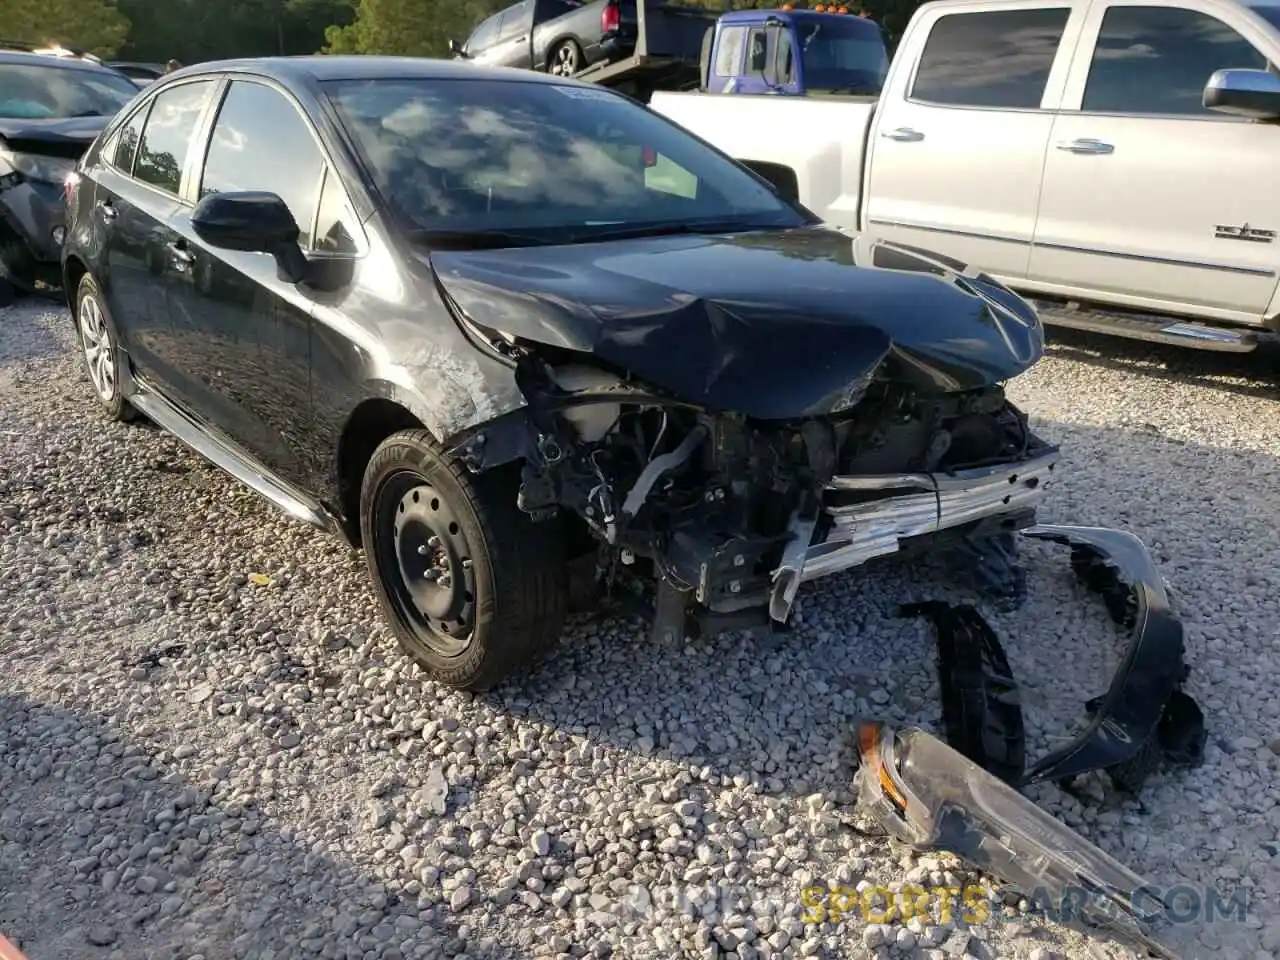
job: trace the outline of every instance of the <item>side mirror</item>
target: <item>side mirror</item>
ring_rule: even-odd
[[[298,243],[299,227],[284,201],[274,193],[254,191],[208,194],[196,205],[191,218],[192,227],[197,236],[212,247],[236,251],[269,253],[276,259],[281,279],[297,284],[307,277],[307,262]]]
[[[1280,77],[1267,70],[1241,69],[1220,69],[1211,76],[1203,92],[1203,107],[1222,113],[1259,120],[1271,120],[1280,119]]]
[[[451,39],[448,46],[451,53],[457,58],[467,59],[469,58],[462,43],[455,39]]]

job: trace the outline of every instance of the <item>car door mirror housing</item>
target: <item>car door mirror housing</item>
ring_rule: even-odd
[[[197,236],[212,247],[235,251],[269,253],[276,259],[280,279],[292,283],[302,282],[307,276],[307,260],[298,244],[300,230],[287,205],[277,194],[257,191],[210,193],[196,205],[191,218],[192,227]]]
[[[277,194],[265,192],[235,192],[231,193],[210,193],[196,205],[191,218],[192,228],[200,239],[211,246],[229,250],[274,253],[283,244],[297,245],[300,229],[284,201]]]
[[[1240,69],[1219,69],[1210,78],[1203,92],[1203,107],[1222,113],[1258,120],[1280,120],[1280,77],[1268,70]]]
[[[449,51],[457,58],[467,59],[468,56],[462,43],[454,38],[449,41]]]

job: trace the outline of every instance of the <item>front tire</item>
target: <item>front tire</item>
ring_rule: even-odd
[[[108,311],[101,290],[91,275],[87,274],[81,279],[76,296],[75,329],[86,371],[100,403],[112,419],[122,422],[137,420],[139,413],[124,396],[123,383],[127,373],[120,349],[117,329]]]
[[[485,691],[553,648],[562,633],[567,603],[567,571],[557,524],[536,524],[516,506],[516,477],[506,471],[472,475],[459,463],[446,459],[426,430],[407,430],[392,435],[379,446],[366,467],[361,491],[360,524],[366,559],[383,613],[403,650],[434,679],[457,690]]]

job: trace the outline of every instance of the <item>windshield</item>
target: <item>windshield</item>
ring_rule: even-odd
[[[23,119],[59,119],[94,116],[111,116],[138,94],[138,88],[125,77],[112,72],[71,68],[53,64],[25,64],[1,63],[0,68],[0,117]]]
[[[1251,7],[1252,10],[1264,19],[1275,28],[1280,29],[1280,5],[1266,5],[1260,4]]]
[[[429,231],[512,233],[547,242],[573,242],[638,230],[706,224],[708,229],[798,226],[808,220],[749,173],[696,140],[680,128],[623,96],[584,86],[488,79],[443,80],[414,78],[326,82],[327,93],[355,141],[372,178],[393,212],[409,227]]]
[[[821,21],[811,20],[799,23],[796,29],[797,40],[800,45],[806,88],[812,91],[822,90],[877,94],[881,91],[889,63],[883,35],[879,27],[872,21],[861,18],[828,18]]]

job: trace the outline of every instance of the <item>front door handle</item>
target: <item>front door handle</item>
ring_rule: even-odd
[[[1078,154],[1086,154],[1099,155],[1110,154],[1114,152],[1114,145],[1098,140],[1089,138],[1083,138],[1070,141],[1061,141],[1056,144],[1057,149]]]
[[[909,127],[900,127],[892,130],[883,132],[881,136],[888,139],[903,142],[917,142],[924,139],[924,134]]]

